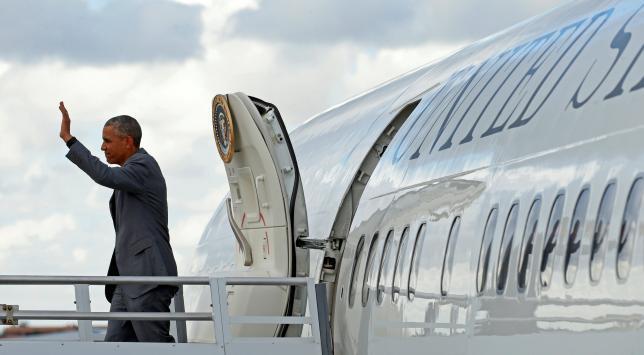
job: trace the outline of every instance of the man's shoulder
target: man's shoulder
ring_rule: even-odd
[[[158,173],[161,173],[160,168],[155,158],[142,148],[140,148],[137,152],[128,159],[127,163],[134,163],[146,166],[154,170],[158,170]]]
[[[133,162],[144,163],[156,162],[156,160],[146,151],[142,148],[141,148],[129,158],[127,162]]]

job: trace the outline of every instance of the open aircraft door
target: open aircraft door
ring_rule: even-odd
[[[212,121],[217,147],[225,166],[230,192],[227,204],[229,221],[237,240],[236,257],[236,275],[243,276],[275,277],[309,276],[309,258],[307,249],[296,248],[295,241],[300,237],[306,237],[308,230],[306,208],[298,167],[289,137],[277,107],[242,93],[215,96],[212,104],[213,112]],[[228,286],[230,315],[249,315],[294,316],[303,314],[306,306],[306,291],[293,287],[261,286]],[[298,336],[301,331],[301,325],[236,325],[232,331],[241,336]]]

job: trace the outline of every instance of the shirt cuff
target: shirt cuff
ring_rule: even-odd
[[[71,148],[72,145],[77,142],[77,139],[74,137],[70,138],[66,143],[67,147],[70,148]]]

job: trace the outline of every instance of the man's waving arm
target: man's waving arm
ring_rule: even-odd
[[[89,151],[80,141],[76,141],[70,148],[66,156],[71,161],[75,164],[96,182],[101,185],[111,188],[135,193],[142,192],[144,188],[143,183],[147,168],[140,160],[134,160],[126,164],[122,167],[111,167],[102,162]]]
[[[75,164],[96,182],[101,185],[111,188],[135,193],[144,191],[144,187],[143,183],[147,170],[144,162],[139,159],[134,159],[126,164],[122,167],[111,167],[102,162],[89,151],[84,145],[71,135],[70,129],[71,125],[71,120],[63,102],[60,102],[59,108],[62,114],[60,136],[65,142],[70,149],[66,156],[71,161]]]

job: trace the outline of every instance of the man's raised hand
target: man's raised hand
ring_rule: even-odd
[[[71,121],[67,110],[64,105],[64,102],[61,101],[59,105],[59,110],[61,111],[62,115],[61,125],[60,132],[60,138],[62,138],[66,143],[70,138],[71,140],[72,136],[70,132],[71,125]]]

